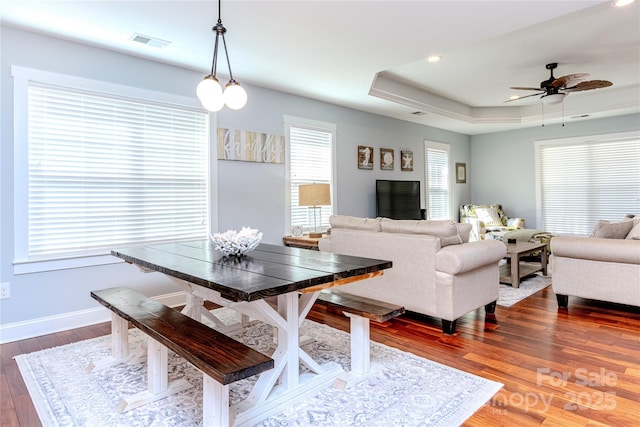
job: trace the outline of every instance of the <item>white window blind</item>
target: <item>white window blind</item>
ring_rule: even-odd
[[[28,259],[52,259],[66,256],[104,253],[113,248],[135,244],[207,237],[207,180],[208,114],[194,109],[41,84],[30,82],[28,90]]]
[[[333,134],[332,130],[319,129],[296,125],[290,125],[289,130],[290,188],[290,220],[292,226],[302,226],[305,231],[309,231],[313,225],[309,220],[308,206],[298,206],[298,186],[302,184],[323,183],[332,184],[332,154]],[[329,218],[332,212],[332,206],[321,206],[321,228],[326,229],[329,225]]]
[[[560,145],[539,145],[540,205],[541,224],[543,229],[559,234],[590,234],[598,220],[620,221],[627,214],[640,212],[640,138],[634,137],[618,140],[587,142],[578,142]]]
[[[426,151],[426,175],[427,189],[427,215],[428,219],[450,219],[449,208],[449,154],[447,149],[435,148],[427,144]]]

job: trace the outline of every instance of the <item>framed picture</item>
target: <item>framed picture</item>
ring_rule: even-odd
[[[373,147],[367,146],[358,146],[358,169],[366,169],[373,170],[373,154],[374,152]]]
[[[464,163],[456,163],[456,183],[466,183],[466,164]]]
[[[413,152],[411,151],[401,151],[401,171],[413,171]]]
[[[380,166],[381,170],[394,170],[394,150],[386,148],[380,148]]]

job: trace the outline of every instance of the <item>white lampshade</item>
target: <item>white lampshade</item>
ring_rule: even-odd
[[[246,105],[247,101],[247,94],[245,90],[235,80],[231,80],[226,86],[223,97],[224,97],[224,103],[230,108],[235,110],[240,109]]]
[[[557,93],[555,94],[549,94],[542,97],[542,100],[543,104],[548,105],[553,105],[558,104],[562,102],[566,94],[562,93]]]

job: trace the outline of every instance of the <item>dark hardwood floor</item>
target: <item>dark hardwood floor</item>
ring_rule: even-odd
[[[458,321],[458,330],[455,336],[443,336],[438,319],[407,314],[381,325],[372,323],[371,332],[372,339],[458,369],[503,383],[504,387],[483,407],[466,422],[466,426],[512,426],[516,425],[577,426],[638,426],[640,418],[640,309],[570,297],[568,310],[558,310],[553,292],[550,287],[509,308],[497,307],[495,317],[485,320],[483,310],[471,313]],[[13,356],[111,333],[109,323],[92,326],[0,345],[1,365],[0,426],[36,426],[40,424]],[[308,318],[344,330],[348,329],[348,319],[330,308],[315,306]]]

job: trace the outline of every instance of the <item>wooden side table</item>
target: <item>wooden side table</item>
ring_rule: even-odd
[[[305,249],[318,250],[318,243],[321,238],[313,237],[309,237],[308,235],[298,236],[293,236],[289,235],[283,237],[283,242],[285,246],[292,247],[301,248]]]

